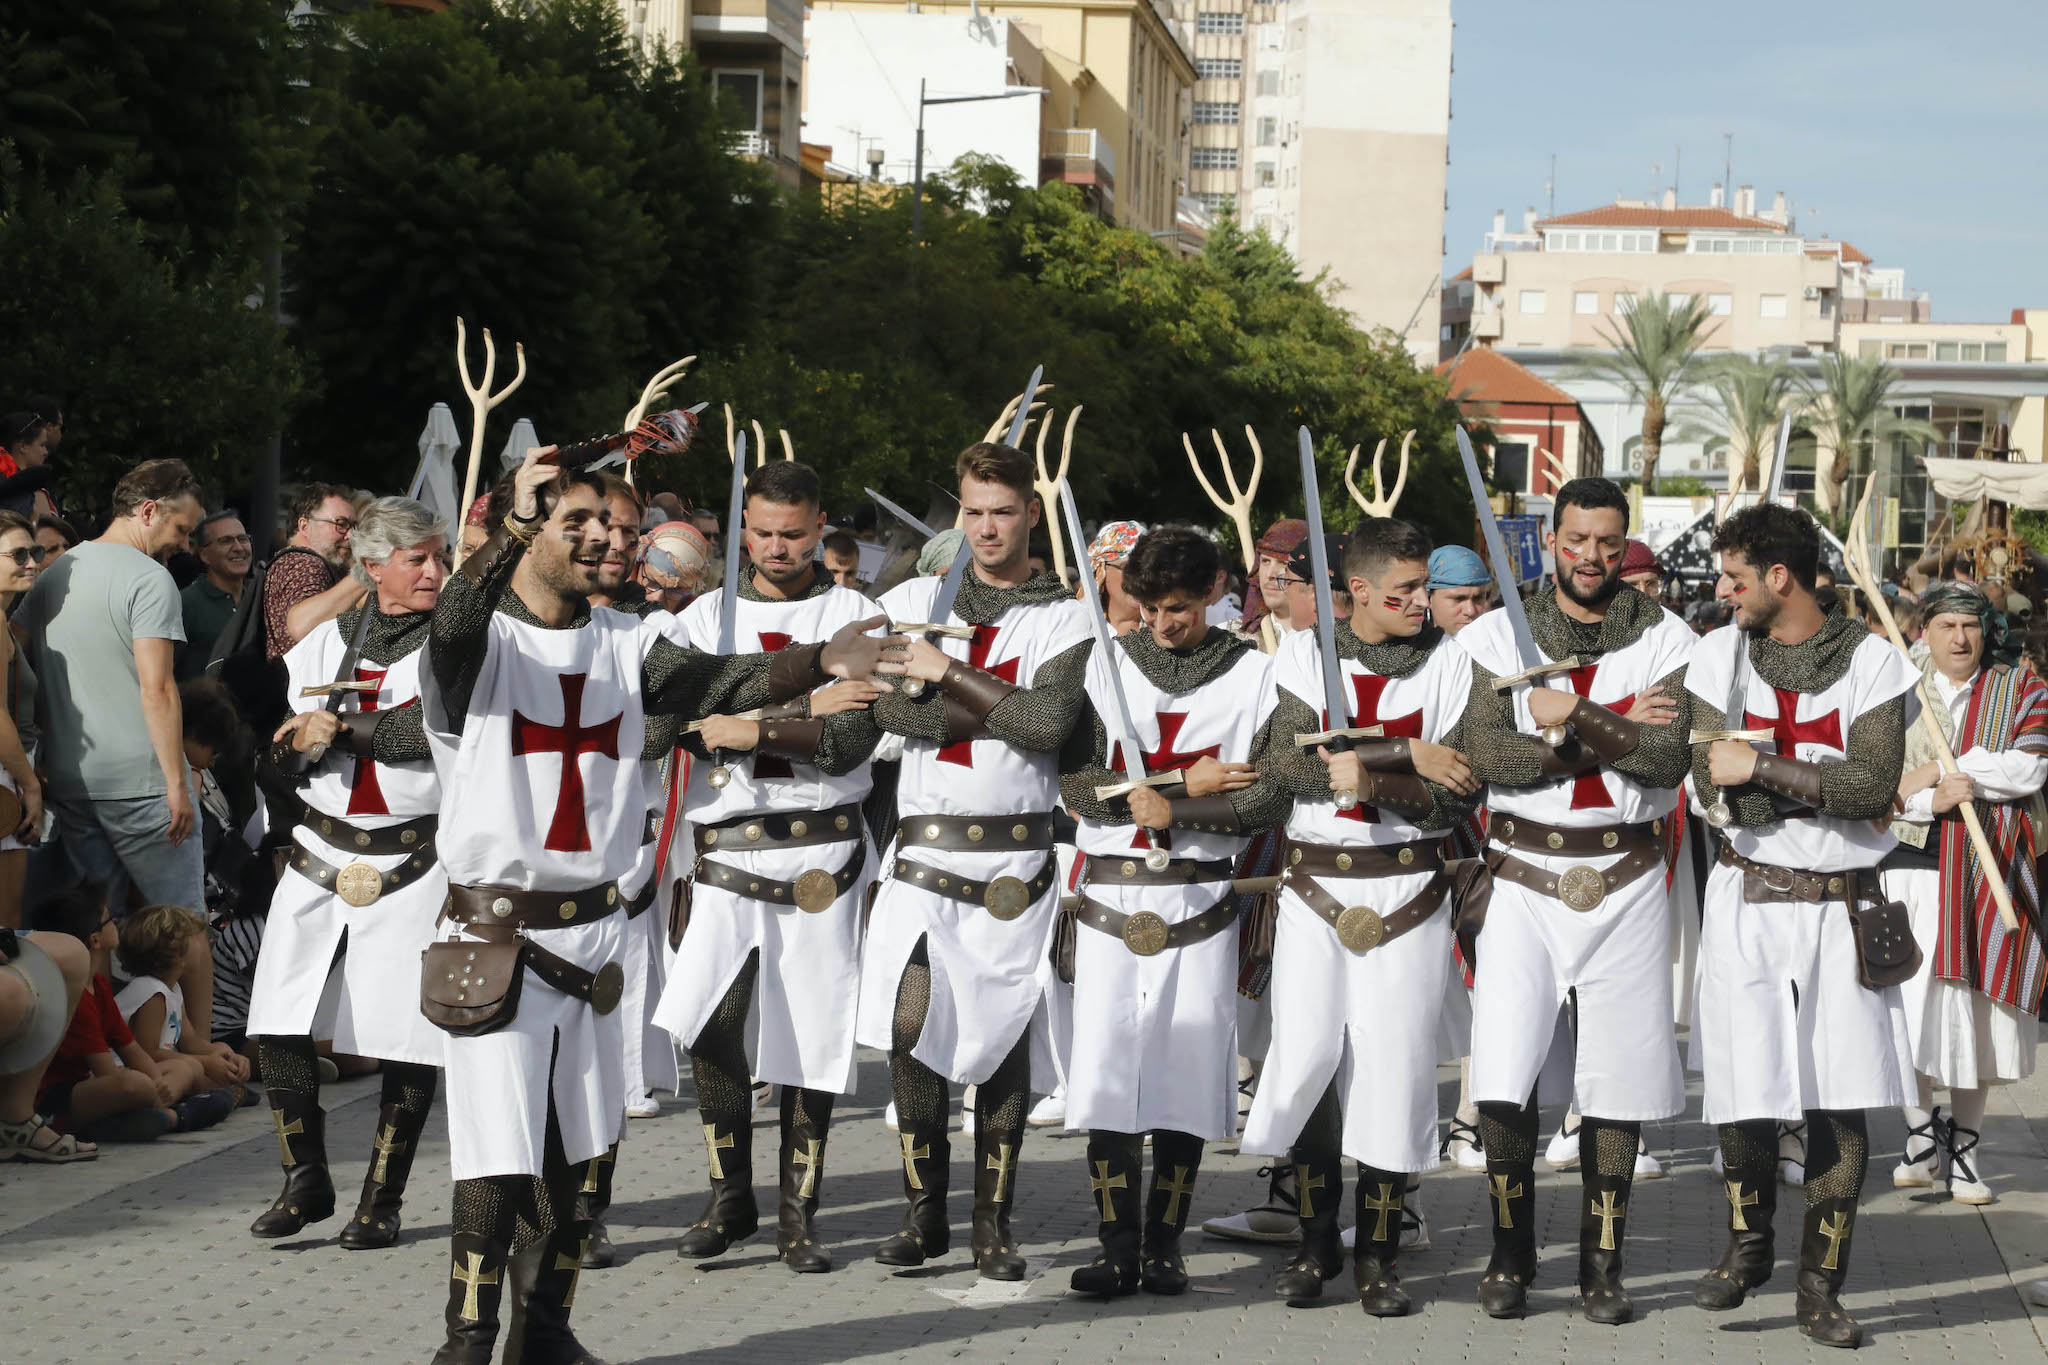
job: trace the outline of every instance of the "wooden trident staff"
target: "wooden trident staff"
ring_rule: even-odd
[[[1378,498],[1368,498],[1353,477],[1362,447],[1354,445],[1349,455],[1345,472],[1346,486],[1357,505],[1369,516],[1391,517],[1405,486],[1410,460],[1410,448],[1416,433],[1412,428],[1404,435],[1400,450],[1400,463],[1393,489],[1388,493],[1381,465],[1387,441],[1383,436],[1378,443],[1373,459],[1371,475]]]
[[[753,433],[757,469],[765,466],[768,459],[768,447],[762,425],[758,420],[749,419],[748,423]],[[729,459],[736,458],[735,440],[737,432],[734,416],[730,404],[724,404],[723,409],[725,417],[727,446]],[[786,430],[778,428],[778,434],[783,451],[783,460],[793,460],[793,445]]]
[[[1016,419],[1019,403],[1024,400],[1022,393],[1008,401],[1000,414],[990,425],[981,439],[983,443],[997,443],[1005,439]],[[1057,485],[1048,493],[1044,481],[1044,465],[1042,455],[1039,461],[1039,476],[1034,485],[1044,505],[1056,548],[1061,542],[1060,518],[1056,510]],[[1039,383],[1033,390],[1033,400],[1024,421],[1028,424],[1031,416],[1043,411],[1047,405],[1035,400],[1054,386],[1050,383]],[[956,512],[954,529],[963,528],[965,512],[963,508]]]
[[[1227,500],[1220,495],[1203,470],[1201,462],[1187,433],[1182,434],[1183,446],[1199,484],[1213,504],[1230,519],[1238,535],[1249,588],[1257,583],[1258,557],[1251,519],[1251,510],[1263,473],[1263,451],[1252,427],[1248,423],[1243,431],[1254,455],[1249,477],[1241,485],[1227,449],[1218,431],[1212,427],[1211,436],[1231,498]],[[1269,652],[1278,646],[1269,620],[1260,620],[1260,646]]]
[[[1843,546],[1845,564],[1859,590],[1875,609],[1892,643],[1911,665],[1909,647],[1878,586],[1873,566],[1868,559],[1867,515],[1878,476],[1871,475],[1851,526],[1854,532]],[[1984,830],[1974,801],[1966,800],[1957,806],[2005,928],[2012,933],[2021,928],[2005,880],[2004,870]],[[1923,678],[1918,684],[1921,721],[1944,775],[1960,772],[1953,748],[1934,717],[1935,700],[1929,693]]]
[[[1076,581],[1068,575],[1068,558],[1064,541],[1063,518],[1050,510],[1057,507],[1060,483],[1067,477],[1071,459],[1075,429],[1084,408],[1078,404],[1068,415],[1057,469],[1048,470],[1046,449],[1048,435],[1053,423],[1053,414],[1048,408],[1040,422],[1035,448],[1036,474],[1035,488],[1043,505],[1047,510],[1055,571],[1063,584],[1072,587]],[[1079,560],[1087,547],[1077,546],[1074,550],[1074,571],[1079,572]]]
[[[652,406],[668,399],[668,387],[698,358],[692,355],[680,359],[658,371],[646,383],[635,406],[629,410],[620,427],[622,431],[632,432]],[[629,487],[635,485],[635,461],[629,461],[626,466],[625,477]]]
[[[522,343],[515,343],[518,371],[509,385],[495,393],[490,392],[495,376],[497,354],[490,329],[484,329],[485,367],[481,385],[472,381],[466,350],[466,323],[459,315],[457,321],[457,358],[461,380],[472,408],[472,434],[465,481],[457,515],[464,518],[475,497],[488,413],[521,387],[527,371]],[[453,564],[459,568],[465,555],[458,537]]]

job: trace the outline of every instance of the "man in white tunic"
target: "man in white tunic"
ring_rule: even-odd
[[[530,452],[514,478],[509,514],[449,584],[434,618],[422,702],[444,794],[440,843],[449,878],[451,939],[429,948],[421,985],[422,1005],[456,1031],[447,1044],[451,1158],[456,1184],[446,1341],[438,1365],[484,1365],[490,1357],[506,1280],[514,1290],[518,1331],[507,1352],[527,1365],[590,1360],[568,1325],[589,1226],[571,1213],[588,1164],[615,1143],[624,1108],[618,1005],[624,930],[617,880],[634,866],[647,804],[640,761],[648,711],[698,717],[792,698],[826,682],[825,665],[861,676],[901,667],[881,653],[904,643],[845,632],[830,644],[719,660],[675,645],[650,624],[587,604],[610,539],[602,481],[587,472],[563,473],[549,448]]]
[[[913,644],[907,670],[924,684],[921,697],[900,689],[878,699],[870,713],[881,729],[904,737],[895,846],[873,904],[862,966],[858,1041],[889,1051],[908,1206],[902,1228],[876,1252],[883,1264],[913,1266],[948,1250],[947,1082],[977,1085],[972,1248],[982,1275],[1018,1281],[1026,1271],[1009,1229],[1032,1070],[1028,1029],[1045,987],[1040,972],[1052,938],[1059,893],[1050,815],[1057,798],[1057,755],[1079,712],[1091,634],[1084,607],[1056,577],[1029,569],[1029,535],[1042,517],[1030,458],[1012,447],[981,443],[964,450],[956,464],[970,564],[950,611],[934,611],[944,579],[919,578],[890,591],[881,601],[892,622],[952,626],[955,633]]]
[[[1722,568],[1716,594],[1733,602],[1737,619],[1701,640],[1687,679],[1698,729],[1769,729],[1771,752],[1733,739],[1700,745],[1693,783],[1712,820],[1726,813],[1722,847],[1707,882],[1699,956],[1694,1059],[1704,1073],[1703,1119],[1718,1126],[1732,1234],[1725,1255],[1694,1288],[1695,1303],[1711,1311],[1732,1308],[1773,1273],[1775,1123],[1805,1120],[1808,1126],[1804,1219],[1795,1304],[1800,1329],[1822,1345],[1854,1347],[1862,1329],[1839,1305],[1867,1157],[1866,1109],[1899,1106],[1914,1092],[1900,991],[1865,986],[1853,913],[1875,931],[1887,916],[1876,868],[1897,841],[1888,827],[1903,766],[1904,729],[1917,712],[1914,671],[1891,645],[1840,613],[1824,613],[1814,596],[1820,537],[1806,513],[1765,503],[1724,520],[1713,541]],[[1738,668],[1742,670],[1741,715],[1731,715]]]
[[[758,719],[714,715],[686,742],[694,754],[683,810],[694,831],[696,858],[689,921],[655,1021],[689,1049],[709,1161],[711,1192],[707,1208],[679,1242],[678,1254],[693,1261],[715,1256],[758,1229],[753,1185],[753,1080],[780,1086],[778,1253],[799,1274],[829,1271],[832,1259],[812,1236],[834,1097],[854,1090],[860,908],[871,876],[861,807],[870,790],[869,757],[879,735],[865,716],[854,715],[880,692],[864,679],[834,684]],[[813,555],[825,527],[816,472],[791,460],[758,468],[746,481],[743,540],[747,558],[729,592],[700,597],[680,617],[690,641],[714,647],[728,604],[734,612],[736,647],[770,652],[826,639],[875,610],[866,596],[837,584]]]
[[[373,502],[359,520],[352,574],[373,592],[372,600],[316,627],[284,656],[288,704],[299,713],[276,733],[266,782],[291,782],[302,813],[272,904],[252,983],[248,1027],[257,1047],[286,1175],[283,1192],[250,1228],[257,1237],[289,1237],[333,1214],[336,1194],[328,1170],[314,1040],[329,1039],[340,1053],[381,1058],[381,1100],[373,1154],[358,1207],[338,1239],[347,1249],[384,1249],[397,1243],[404,1189],[437,1085],[445,1039],[418,1012],[415,974],[420,954],[432,939],[447,883],[435,846],[441,795],[417,706],[423,645],[445,575],[446,524],[419,502],[390,496]],[[344,709],[329,709],[338,685]]]
[[[1234,863],[1252,834],[1283,817],[1289,803],[1248,761],[1274,704],[1270,660],[1243,638],[1205,623],[1204,601],[1221,563],[1214,542],[1186,528],[1163,528],[1139,538],[1123,566],[1124,586],[1137,603],[1143,624],[1116,641],[1111,659],[1091,653],[1085,706],[1062,759],[1061,793],[1077,820],[1082,869],[1073,969],[1075,1029],[1068,1073],[1067,1126],[1088,1132],[1087,1174],[1099,1211],[1100,1256],[1071,1276],[1074,1291],[1099,1296],[1184,1293],[1189,1283],[1180,1247],[1205,1142],[1236,1133],[1236,896],[1231,885]],[[1143,774],[1184,773],[1178,786],[1137,788],[1124,798],[1099,799],[1096,790]],[[1139,752],[1133,763],[1113,700],[1112,668],[1129,703]],[[1143,1199],[1143,1149],[1149,1133],[1153,1160],[1152,1184]],[[1157,844],[1171,855],[1163,869],[1148,866],[1145,856]]]
[[[1275,664],[1277,702],[1256,759],[1260,775],[1291,795],[1272,974],[1273,1034],[1241,1145],[1245,1152],[1275,1155],[1292,1150],[1302,1249],[1276,1280],[1275,1294],[1296,1306],[1315,1300],[1344,1266],[1338,1226],[1344,1154],[1358,1162],[1353,1280],[1362,1309],[1375,1316],[1401,1316],[1410,1308],[1395,1267],[1409,1176],[1435,1167],[1439,1018],[1453,958],[1442,837],[1470,814],[1478,789],[1456,739],[1470,688],[1471,664],[1462,649],[1426,622],[1429,539],[1417,527],[1389,518],[1367,517],[1351,532],[1341,571],[1352,600],[1350,618],[1335,624],[1338,681],[1349,715],[1325,715],[1325,666],[1316,632],[1303,629],[1282,642]],[[1303,753],[1296,736],[1371,726],[1382,731],[1346,751]]]
[[[1478,1294],[1492,1317],[1522,1316],[1537,1263],[1533,1165],[1538,1132],[1537,1083],[1561,1015],[1575,1032],[1571,1095],[1582,1113],[1578,1285],[1587,1319],[1617,1325],[1634,1316],[1623,1280],[1622,1247],[1643,1122],[1678,1114],[1685,1094],[1673,1032],[1664,849],[1690,755],[1684,715],[1684,670],[1696,638],[1677,618],[1620,580],[1628,516],[1627,496],[1607,479],[1569,481],[1555,496],[1551,545],[1558,572],[1525,606],[1535,657],[1524,657],[1505,609],[1485,614],[1457,637],[1475,664],[1466,731],[1475,772],[1489,785],[1486,872],[1461,907],[1461,936],[1474,963],[1471,1092],[1480,1113],[1494,1249]],[[1540,665],[1561,665],[1539,681],[1499,690],[1495,681]]]

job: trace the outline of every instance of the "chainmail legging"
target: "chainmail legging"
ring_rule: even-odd
[[[1777,1154],[1775,1122],[1767,1119],[1719,1125],[1718,1134],[1724,1169],[1730,1179],[1757,1180],[1764,1178],[1772,1171]]]
[[[752,1097],[751,1073],[745,1049],[745,1025],[759,966],[759,953],[751,952],[689,1051],[700,1110],[709,1119],[735,1120],[751,1112]]]
[[[912,952],[901,979],[893,1018],[890,1063],[893,1093],[901,1126],[929,1127],[945,1122],[949,1090],[943,1077],[910,1055],[926,1023],[932,986],[926,942],[921,938]],[[1027,1030],[989,1078],[977,1087],[976,1126],[992,1133],[1021,1130],[1027,1112],[1030,1075],[1029,1035]]]
[[[1482,1146],[1492,1165],[1523,1166],[1533,1163],[1538,1134],[1539,1114],[1532,1095],[1531,1103],[1524,1105],[1495,1101],[1482,1102],[1478,1104]]]
[[[555,1061],[552,1056],[547,1079],[549,1098],[543,1152],[543,1168],[540,1176],[508,1175],[456,1181],[451,1222],[453,1232],[506,1240],[513,1251],[544,1245],[571,1218],[576,1191],[580,1188],[582,1167],[572,1171],[565,1155],[553,1098]],[[554,1052],[560,1053],[558,1036]]]
[[[319,1088],[315,1042],[310,1036],[278,1035],[262,1035],[255,1038],[262,1083],[272,1091],[294,1093],[317,1099]]]
[[[1582,1116],[1581,1141],[1582,1171],[1587,1174],[1609,1178],[1633,1177],[1641,1136],[1641,1124],[1636,1122],[1625,1122]]]
[[[1809,1204],[1838,1199],[1856,1200],[1860,1195],[1866,1169],[1868,1145],[1866,1113],[1861,1110],[1808,1112],[1808,1147],[1806,1167],[1806,1197]]]
[[[432,1066],[385,1060],[381,1065],[381,1103],[398,1107],[415,1126],[424,1123],[436,1092],[439,1076],[438,1069]]]

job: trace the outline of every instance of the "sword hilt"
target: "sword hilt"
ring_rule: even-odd
[[[1688,743],[1692,745],[1721,741],[1756,742],[1772,741],[1777,737],[1774,729],[1739,729],[1707,730],[1695,729],[1690,732]]]
[[[1326,746],[1337,752],[1349,750],[1357,739],[1384,738],[1384,725],[1344,728],[1311,733],[1297,733],[1294,738],[1297,746],[1305,749]]]
[[[1176,771],[1156,774],[1143,778],[1095,787],[1096,799],[1104,801],[1127,795],[1142,787],[1166,787],[1176,785],[1184,781],[1184,774]]]
[[[330,683],[304,686],[299,693],[300,698],[326,697],[347,692],[375,693],[381,690],[381,680],[338,680]]]
[[[891,633],[905,635],[938,635],[954,639],[971,640],[975,634],[972,625],[961,625],[930,623],[909,623],[891,621],[889,628]]]
[[[1493,682],[1493,689],[1498,692],[1507,691],[1517,684],[1568,673],[1582,666],[1579,656],[1571,656],[1565,659],[1551,663],[1532,666],[1515,673],[1498,677]]]
[[[758,708],[733,714],[728,718],[742,720],[761,720],[764,714],[763,709]],[[682,733],[689,734],[699,733],[704,727],[706,720],[697,720],[686,723],[682,728]]]

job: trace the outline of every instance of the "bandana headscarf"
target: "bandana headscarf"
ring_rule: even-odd
[[[1443,546],[1434,550],[1429,557],[1427,587],[1430,591],[1489,585],[1493,581],[1483,561],[1473,550],[1460,546]]]
[[[1121,520],[1105,524],[1088,547],[1088,557],[1098,576],[1108,567],[1119,567],[1125,563],[1136,544],[1146,531],[1143,525],[1135,521]]]
[[[1974,584],[1963,580],[1951,580],[1932,584],[1921,597],[1920,606],[1922,622],[1931,622],[1934,617],[1944,613],[1976,616],[1981,624],[1984,640],[1984,667],[1996,663],[2010,665],[2017,662],[2022,652],[2022,635],[2011,628],[2006,615],[1994,609],[1986,594]]]
[[[1645,542],[1632,538],[1627,540],[1625,552],[1620,572],[1623,576],[1640,573],[1662,573],[1663,569],[1655,554]]]
[[[489,494],[485,493],[477,496],[470,505],[464,520],[465,526],[485,527],[487,523]]]
[[[916,561],[916,573],[921,576],[943,574],[950,568],[965,537],[964,531],[958,528],[950,528],[939,533],[926,542]]]

